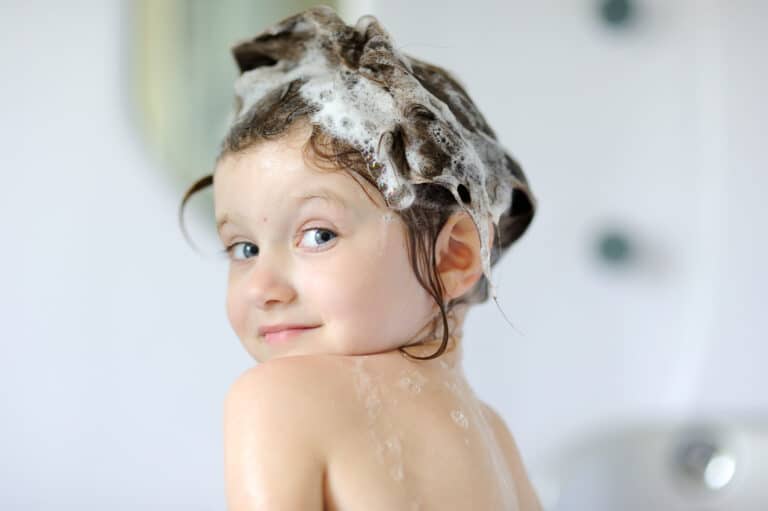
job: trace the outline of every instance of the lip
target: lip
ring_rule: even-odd
[[[275,325],[258,328],[259,335],[263,337],[266,343],[273,344],[284,342],[297,336],[307,331],[318,327],[319,325],[310,326],[308,325],[289,325]]]

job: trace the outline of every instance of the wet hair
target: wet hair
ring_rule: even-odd
[[[455,154],[450,154],[464,138],[432,112],[436,103],[445,104],[466,137],[473,138],[483,154],[485,163],[497,168],[489,174],[486,185],[495,195],[510,190],[500,176],[507,176],[515,185],[511,190],[511,205],[499,217],[489,255],[490,265],[494,265],[505,250],[524,233],[533,218],[535,203],[522,170],[512,158],[497,146],[495,135],[460,84],[442,68],[408,57],[409,74],[429,93],[430,105],[410,103],[403,114],[409,125],[400,125],[382,135],[377,145],[385,145],[390,164],[400,176],[411,176],[418,170],[436,177],[453,164]],[[470,291],[445,303],[443,283],[437,270],[436,243],[439,234],[451,214],[482,203],[482,198],[471,194],[469,189],[481,190],[480,184],[472,180],[450,187],[444,182],[414,182],[406,190],[414,196],[405,208],[391,208],[404,222],[411,266],[420,285],[432,296],[440,311],[427,337],[397,348],[413,359],[426,360],[438,357],[446,351],[451,334],[448,317],[457,306],[485,302],[489,295],[489,282],[485,272]],[[342,170],[361,177],[381,193],[393,190],[382,190],[381,164],[374,159],[370,147],[361,147],[339,136],[314,119],[321,107],[301,93],[308,77],[300,76],[280,86],[274,88],[245,110],[240,96],[236,97],[236,110],[246,112],[235,119],[222,143],[217,163],[227,155],[242,152],[258,142],[282,137],[295,123],[304,122],[311,124],[312,131],[305,149],[314,159],[331,170]],[[369,23],[362,34],[341,23],[329,9],[311,10],[288,19],[261,35],[234,47],[233,54],[242,74],[259,68],[274,69],[278,62],[296,59],[310,35],[305,17],[320,27],[331,26],[338,28],[333,34],[343,33],[341,49],[334,47],[328,55],[340,51],[344,58],[335,60],[335,65],[358,71],[363,78],[379,84],[387,91],[398,84],[381,77],[392,67],[383,66],[380,53],[386,49],[379,24]],[[410,354],[404,348],[433,341],[438,331],[442,331],[441,345],[433,354],[423,357]],[[214,182],[211,173],[191,185],[182,198],[179,215],[181,223],[184,205],[192,195]],[[407,148],[417,145],[421,169],[410,168]],[[371,52],[377,53],[380,67],[376,68],[371,60]],[[441,133],[436,141],[435,132]]]

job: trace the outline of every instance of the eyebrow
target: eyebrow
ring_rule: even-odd
[[[295,203],[297,208],[312,199],[320,199],[336,205],[345,210],[348,208],[348,204],[346,200],[331,190],[324,188],[313,190],[303,195],[290,197]],[[220,232],[223,225],[232,222],[232,217],[225,213],[217,222],[217,232]]]
[[[341,196],[329,189],[325,188],[315,190],[311,191],[304,195],[294,197],[295,201],[298,205],[303,203],[311,199],[322,199],[332,203],[334,203],[344,209],[348,207],[347,201]]]

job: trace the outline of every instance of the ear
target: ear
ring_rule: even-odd
[[[453,214],[446,222],[438,236],[435,247],[437,263],[437,270],[445,289],[445,299],[450,300],[461,296],[472,288],[482,275],[482,261],[480,253],[481,247],[479,233],[471,217],[464,210]],[[490,240],[493,240],[494,227],[490,220]]]

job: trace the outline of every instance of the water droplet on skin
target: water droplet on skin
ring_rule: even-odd
[[[392,221],[392,217],[391,213],[386,213],[381,216],[382,223],[381,226],[381,234],[378,238],[377,247],[379,254],[383,254],[386,250],[389,226],[387,225]]]
[[[391,437],[385,440],[385,445],[388,452],[393,456],[399,457],[401,453],[401,443],[397,437]]]
[[[396,400],[389,399],[385,387],[380,387],[377,373],[371,374],[364,369],[364,360],[368,357],[361,357],[355,360],[352,370],[357,397],[367,413],[368,419],[368,427],[369,447],[373,456],[387,471],[394,481],[400,482],[404,480],[403,449],[401,441],[402,432],[396,431],[385,412],[386,406],[396,404]],[[419,376],[418,372],[414,372]]]
[[[455,423],[461,427],[461,428],[466,429],[469,427],[469,422],[467,418],[461,410],[452,410],[450,413],[451,417]]]
[[[457,396],[461,396],[461,392],[457,383],[455,382],[444,381],[443,384],[446,388],[448,388],[451,392]]]
[[[369,424],[373,424],[381,412],[382,406],[382,401],[379,392],[378,386],[373,383],[369,374],[363,368],[362,359],[357,359],[354,368],[355,376],[355,385],[357,396],[365,404],[369,419]]]
[[[371,420],[375,420],[381,412],[381,401],[378,396],[374,393],[367,395],[365,403],[368,412],[369,417]]]
[[[399,380],[398,384],[402,389],[417,393],[420,393],[420,388],[414,385],[410,377],[406,376]]]
[[[398,382],[398,386],[402,389],[416,394],[421,393],[428,379],[417,371],[413,371],[402,376]]]
[[[374,444],[376,458],[380,463],[384,463],[384,454],[385,448],[383,444],[379,440],[378,436],[374,430],[369,430],[369,435],[373,444]]]

